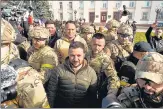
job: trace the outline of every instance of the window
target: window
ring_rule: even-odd
[[[132,19],[133,17],[133,13],[130,12],[128,16],[129,19]]]
[[[145,1],[145,6],[143,7],[150,7],[150,5],[151,1]]]
[[[64,8],[63,7],[62,2],[59,2],[60,6],[60,9]]]
[[[72,2],[69,2],[69,9],[72,9]]]
[[[116,3],[116,8],[120,8],[120,3]]]
[[[63,20],[63,13],[60,13],[60,20]]]
[[[82,9],[84,8],[84,4],[83,1],[79,1],[79,8]]]
[[[158,19],[161,20],[163,20],[163,12],[160,12],[159,16],[158,14]]]
[[[72,13],[68,13],[68,20],[73,20],[73,18]]]
[[[129,3],[129,7],[135,7],[135,3],[136,2],[132,1]]]
[[[94,1],[91,1],[90,8],[95,8],[95,4]]]
[[[143,20],[148,20],[148,12],[143,12],[142,19]]]
[[[108,2],[107,1],[103,1],[102,4],[102,8],[105,8],[106,10]]]
[[[163,1],[161,4],[161,7],[163,7]]]

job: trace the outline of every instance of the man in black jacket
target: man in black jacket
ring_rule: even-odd
[[[151,44],[149,45],[153,46],[151,47],[157,51],[155,52],[158,52],[162,54],[163,54],[163,35],[162,37],[163,33],[163,30],[160,28],[163,28],[163,27],[157,27],[156,29],[157,24],[155,23],[153,23],[149,28],[146,33],[145,35],[146,35],[147,42]],[[155,29],[156,27],[155,36],[151,37],[153,36],[150,35],[154,27]]]
[[[126,59],[120,66],[119,70],[118,75],[120,78],[121,82],[121,86],[124,86],[128,84],[123,84],[125,83],[121,81],[124,81],[130,84],[131,84],[135,83],[134,76],[135,78],[135,74],[136,66],[139,60],[141,59],[150,52],[154,52],[154,51],[151,47],[149,43],[142,41],[137,43],[134,46],[133,50],[134,50],[132,54],[128,57]]]
[[[48,45],[52,48],[54,48],[55,42],[59,39],[61,38],[58,36],[55,24],[56,23],[52,20],[48,20],[45,22],[45,26],[48,30],[49,29],[51,36],[50,36]]]
[[[96,91],[97,83],[97,77],[95,71],[89,65],[87,60],[83,58],[85,57],[85,52],[86,51],[84,46],[85,45],[80,42],[74,42],[70,44],[69,49],[69,55],[65,60],[64,64],[62,64],[58,66],[55,68],[53,73],[51,73],[51,76],[48,82],[47,93],[48,100],[51,108],[82,108],[95,107],[96,105],[96,95],[97,89]]]

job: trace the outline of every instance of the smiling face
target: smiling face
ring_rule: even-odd
[[[65,32],[66,36],[70,41],[74,39],[76,34],[76,26],[72,23],[68,23],[67,25],[66,23]]]
[[[151,81],[147,81],[143,79],[137,79],[137,83],[139,84],[140,88],[144,88],[144,91],[149,94],[151,95],[155,93],[159,93],[163,91],[163,83],[161,84],[157,84]]]
[[[162,101],[162,95],[159,94],[162,93],[163,91],[163,83],[161,84],[157,84],[152,81],[144,79],[137,79],[137,82],[141,90],[142,97],[147,101],[158,102]]]
[[[69,51],[69,60],[73,67],[76,68],[83,64],[84,59],[85,55],[85,54],[82,48],[70,48]]]

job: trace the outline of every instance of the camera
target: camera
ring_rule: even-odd
[[[16,98],[17,94],[16,89],[16,84],[13,85],[3,89],[1,89],[1,103],[2,103],[8,100],[12,100],[12,99]]]

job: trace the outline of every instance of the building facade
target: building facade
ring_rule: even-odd
[[[105,23],[105,22],[114,18],[117,19],[121,16],[120,15],[119,13],[123,10],[123,5],[126,5],[127,10],[130,12],[129,19],[130,17],[130,21],[136,20],[137,24],[150,24],[154,22],[155,22],[156,14],[156,9],[157,7],[161,8],[162,6],[162,11],[158,16],[158,21],[163,21],[163,1],[103,1],[105,0],[97,1],[85,1],[79,0],[81,1],[49,1],[49,4],[54,15],[54,19],[63,20],[76,20],[81,18],[82,19],[84,18],[86,22]]]

